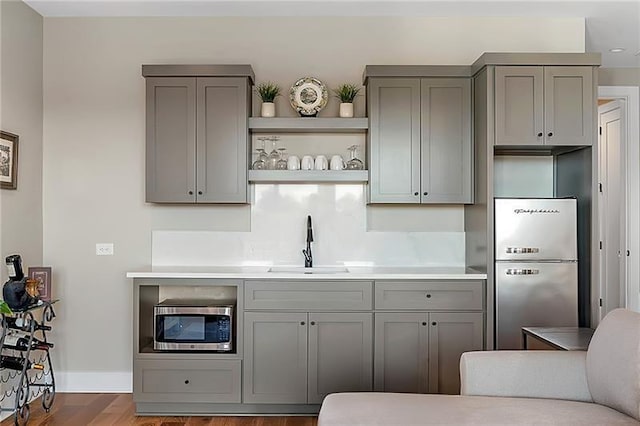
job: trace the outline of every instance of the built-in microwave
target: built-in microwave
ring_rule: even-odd
[[[154,350],[183,351],[218,351],[229,352],[233,350],[234,322],[234,303],[229,301],[211,300],[168,299],[154,306]]]

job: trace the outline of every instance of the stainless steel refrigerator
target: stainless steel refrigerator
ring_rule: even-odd
[[[495,198],[495,259],[496,309],[496,349],[521,349],[521,326],[555,327],[568,326],[578,327],[577,200],[570,198],[557,199],[549,198]]]

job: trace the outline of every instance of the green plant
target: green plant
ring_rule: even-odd
[[[5,314],[11,314],[12,312],[12,311],[8,305],[4,300],[0,300],[0,313]]]
[[[259,95],[263,102],[273,102],[276,97],[280,95],[280,90],[279,86],[272,82],[267,82],[259,84],[255,87]]]
[[[333,90],[337,98],[343,103],[352,103],[355,98],[358,94],[361,89],[355,85],[351,84],[341,84],[338,88]]]

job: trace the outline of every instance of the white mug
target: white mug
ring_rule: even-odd
[[[342,157],[339,155],[333,155],[331,158],[330,165],[330,169],[333,170],[342,170],[345,168],[345,164]]]
[[[288,157],[287,164],[287,169],[290,170],[299,170],[301,166],[300,161],[301,160],[297,157],[298,156],[292,155]]]
[[[304,170],[313,170],[314,166],[314,162],[313,157],[312,157],[308,155],[304,155],[301,161],[301,169]]]
[[[328,161],[325,155],[318,155],[315,160],[315,169],[318,170],[327,170],[328,168]]]

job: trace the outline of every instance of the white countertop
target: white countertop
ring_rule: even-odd
[[[314,273],[310,274],[291,272],[269,272],[270,266],[210,266],[208,267],[154,267],[149,271],[127,272],[127,278],[179,278],[183,279],[196,278],[257,279],[351,280],[382,280],[397,279],[401,280],[422,279],[486,279],[488,275],[465,267],[434,267],[412,266],[397,266],[355,267],[347,266],[348,272],[328,273]],[[329,266],[335,267],[340,265],[323,265],[319,267]]]

